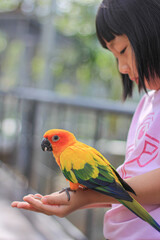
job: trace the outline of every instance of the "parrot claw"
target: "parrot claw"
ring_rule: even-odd
[[[70,196],[69,191],[77,192],[74,190],[69,189],[71,188],[63,188],[60,192],[59,190],[59,194],[63,192],[66,192],[68,200],[69,202],[70,200]]]

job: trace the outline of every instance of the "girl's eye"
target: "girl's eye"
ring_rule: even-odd
[[[59,140],[60,139],[58,135],[54,135],[52,138],[52,141],[55,142]]]
[[[120,54],[124,54],[125,51],[127,47],[125,47],[120,53]]]

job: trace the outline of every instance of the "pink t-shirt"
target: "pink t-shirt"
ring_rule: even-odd
[[[132,177],[155,169],[160,168],[160,90],[158,91],[151,91],[143,97],[139,104],[133,117],[128,136],[126,150],[126,160],[117,170],[123,179]],[[148,239],[152,240],[156,239],[160,239],[160,233],[153,228],[147,223],[143,221],[121,204],[113,204],[111,210],[107,211],[104,217],[104,235],[106,239],[113,240],[139,240]],[[146,205],[145,208],[160,225],[160,205]]]

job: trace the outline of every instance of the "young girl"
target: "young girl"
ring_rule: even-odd
[[[97,36],[103,47],[112,52],[117,59],[119,71],[122,75],[123,91],[124,99],[132,95],[133,84],[137,83],[139,90],[144,89],[146,93],[140,102],[134,115],[130,128],[127,141],[126,159],[123,165],[118,168],[119,173],[134,190],[137,195],[135,199],[142,204],[153,217],[160,225],[160,156],[159,152],[160,148],[160,55],[160,0],[104,0],[101,4],[97,13],[96,22]],[[160,233],[147,224],[111,197],[99,193],[91,190],[86,191],[80,190],[71,193],[71,199],[69,202],[65,192],[60,194],[57,192],[46,196],[36,195],[29,195],[24,197],[24,202],[13,202],[11,206],[43,213],[63,217],[76,210],[82,208],[98,206],[105,207],[112,203],[112,209],[105,214],[104,221],[104,235],[106,239],[119,240],[125,240],[160,239]],[[41,201],[35,198],[37,196],[41,197]]]

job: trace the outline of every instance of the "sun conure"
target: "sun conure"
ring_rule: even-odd
[[[76,190],[80,187],[83,187],[91,189],[115,198],[122,204],[139,217],[150,224],[153,227],[160,232],[160,226],[142,206],[127,192],[135,193],[133,189],[123,180],[115,169],[103,155],[95,149],[83,143],[76,140],[75,136],[71,133],[65,130],[61,129],[51,129],[46,132],[42,141],[41,146],[44,151],[52,151],[56,161],[64,175],[67,180],[69,180],[70,186],[70,190]],[[68,194],[68,200],[70,200],[69,192]]]

